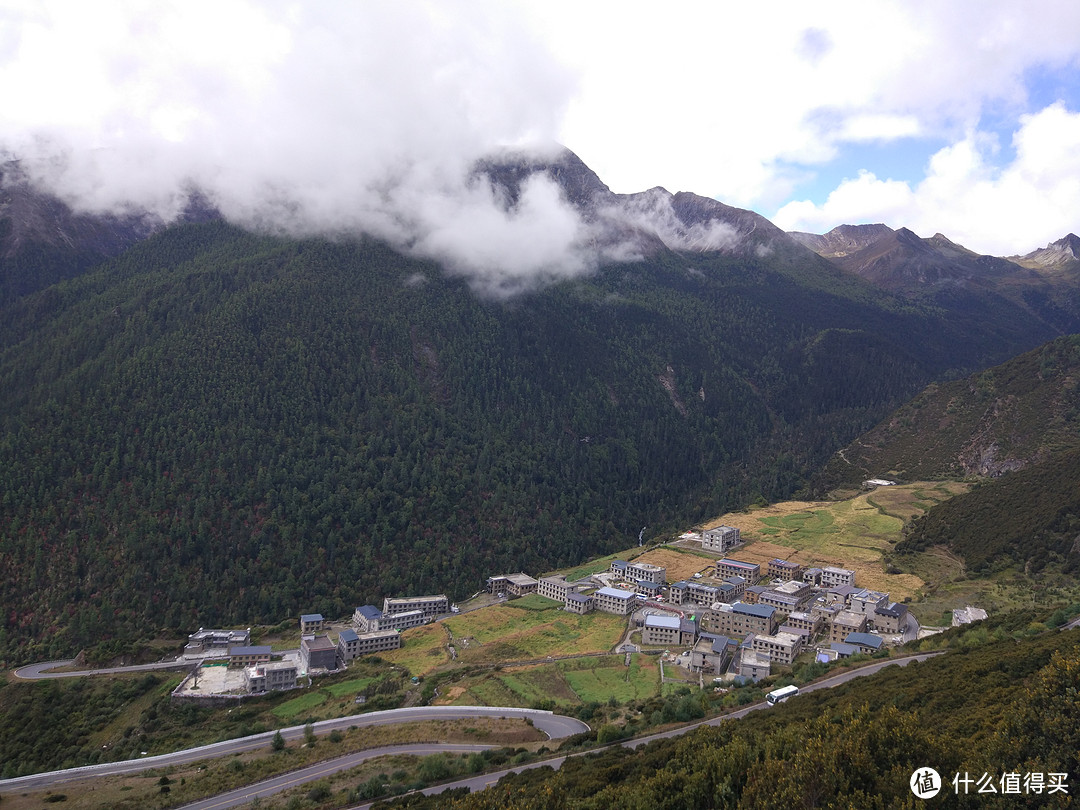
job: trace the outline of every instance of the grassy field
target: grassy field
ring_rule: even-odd
[[[619,641],[626,627],[626,618],[598,612],[582,615],[567,612],[557,603],[546,600],[551,607],[537,608],[535,600],[527,597],[526,607],[519,608],[514,601],[448,619],[443,622],[452,634],[460,662],[467,664],[493,664],[505,661],[526,660],[544,657],[607,652]]]
[[[669,583],[691,578],[694,573],[701,572],[710,567],[715,561],[715,556],[703,555],[667,548],[657,548],[647,552],[635,561],[643,562],[665,567],[667,571],[667,579]]]
[[[274,708],[271,713],[283,720],[290,720],[319,706],[326,702],[328,698],[326,692],[320,691],[309,691]]]
[[[626,668],[622,655],[604,659],[582,659],[560,662],[559,666],[563,676],[573,690],[583,702],[603,702],[613,697],[620,702],[647,698],[657,694],[659,687],[658,657],[637,654],[631,657],[631,664]]]
[[[369,685],[375,681],[376,677],[366,677],[349,680],[326,687],[325,691],[329,693],[334,697],[341,697],[354,695],[362,691]]]
[[[659,672],[656,656],[634,655],[628,668],[622,655],[604,655],[572,659],[490,672],[462,679],[445,689],[436,704],[528,706],[550,700],[561,706],[571,706],[589,702],[605,702],[612,697],[621,702],[649,697],[657,694],[659,686]]]
[[[565,576],[568,581],[573,582],[600,572],[608,570],[612,561],[619,559],[626,560],[638,553],[639,549],[635,547],[627,550],[599,558],[569,571],[565,572]]]
[[[442,623],[435,623],[403,631],[401,635],[402,647],[397,650],[380,653],[380,657],[389,662],[403,666],[414,676],[422,676],[447,663],[451,660],[446,647],[447,635]]]
[[[732,554],[737,558],[766,565],[769,559],[778,557],[810,566],[837,566],[855,570],[857,584],[888,593],[897,600],[918,598],[926,582],[915,570],[890,574],[886,572],[885,557],[899,539],[905,522],[924,513],[927,509],[967,489],[964,483],[922,483],[880,488],[848,500],[836,502],[783,502],[749,512],[727,514],[714,523],[737,526],[748,544]]]

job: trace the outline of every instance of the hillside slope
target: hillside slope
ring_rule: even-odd
[[[611,265],[586,280],[568,282],[500,303],[476,298],[464,283],[373,241],[338,243],[257,237],[214,221],[168,229],[92,272],[23,297],[0,310],[0,445],[2,598],[8,608],[0,635],[6,659],[65,655],[96,641],[221,624],[275,621],[304,609],[342,616],[356,604],[411,590],[471,594],[487,574],[507,570],[540,571],[622,547],[644,527],[675,528],[759,498],[785,497],[834,451],[937,375],[998,360],[1045,339],[1045,325],[1021,319],[983,325],[898,301],[864,283],[794,256],[757,258],[659,249],[651,260]]]
[[[813,485],[818,494],[840,487],[856,486],[870,476],[917,480],[974,475],[993,477],[1043,461],[1053,454],[1080,445],[1080,336],[1074,335],[1058,339],[1000,365],[961,380],[932,384],[875,428],[835,454]]]

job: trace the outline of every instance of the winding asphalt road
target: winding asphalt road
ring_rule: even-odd
[[[276,732],[267,732],[171,753],[112,763],[106,763],[0,780],[0,792],[37,790],[65,783],[108,775],[139,773],[148,769],[179,765],[248,751],[268,746]],[[423,707],[389,710],[322,721],[312,724],[316,734],[326,734],[334,730],[344,730],[352,726],[363,727],[413,722],[487,717],[528,718],[536,728],[553,740],[590,730],[588,725],[577,719],[537,710],[516,708],[464,707]],[[304,725],[279,730],[286,741],[304,738]],[[485,745],[471,750],[482,750]],[[435,750],[446,750],[444,746]]]
[[[275,731],[158,756],[32,775],[0,781],[0,791],[29,791],[106,775],[134,773],[257,749],[269,745]],[[489,716],[530,718],[536,728],[555,739],[590,730],[586,724],[576,719],[536,710],[493,707],[418,707],[377,712],[323,721],[313,724],[316,734],[324,734],[353,726],[369,726],[426,720],[442,720]],[[225,810],[355,766],[366,759],[391,753],[423,755],[445,751],[481,751],[492,746],[477,745],[417,744],[370,749],[324,762],[186,806],[185,810]],[[471,790],[482,790],[508,774],[538,767],[560,768],[566,757],[557,757],[431,787],[421,791],[428,796],[453,788],[467,787]],[[837,686],[856,678],[871,675],[888,666],[904,666],[913,661],[922,661],[942,653],[938,651],[895,660],[887,659],[840,673],[802,688],[802,694]],[[715,725],[746,716],[749,712],[767,708],[767,703],[757,703],[719,717],[621,743],[625,747],[636,748],[656,740],[679,736],[705,725]],[[304,734],[304,726],[280,730],[286,740],[300,739]],[[354,809],[370,808],[371,802]]]
[[[550,767],[557,770],[568,757],[564,756],[534,762],[495,772],[430,787],[419,791],[426,795],[435,795],[454,788],[467,787],[472,791],[482,790],[509,774],[540,767]],[[905,666],[913,661],[923,661],[943,653],[936,651],[900,659],[884,660],[855,669],[845,671],[805,687],[801,687],[800,694],[837,686],[856,678],[873,674],[888,666]],[[702,726],[719,724],[744,717],[751,712],[767,708],[768,704],[764,702],[750,705],[729,714],[618,744],[628,748],[637,748],[654,741],[683,735]],[[349,810],[369,810],[374,801],[351,808]],[[596,753],[600,748],[569,755],[578,756]]]
[[[55,679],[105,675],[122,674],[145,671],[190,669],[200,662],[179,660],[149,664],[86,670],[73,670],[61,672],[52,672],[52,670],[73,666],[75,662],[71,660],[62,660],[28,665],[15,670],[13,674],[17,678],[28,680]]]

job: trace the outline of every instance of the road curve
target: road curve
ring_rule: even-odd
[[[25,791],[51,787],[59,784],[110,775],[137,773],[150,769],[185,764],[209,758],[214,758],[261,748],[269,745],[276,731],[258,734],[161,755],[36,774],[0,781],[0,792],[16,790]],[[435,720],[449,720],[488,717],[527,718],[552,740],[589,730],[589,726],[577,719],[554,714],[548,711],[503,707],[449,707],[435,706],[389,710],[322,721],[312,724],[316,734],[326,734],[334,730],[343,730],[353,726],[362,727]],[[280,730],[286,741],[304,737],[305,726],[294,726]]]
[[[385,746],[353,753],[293,771],[219,795],[181,806],[178,810],[225,810],[249,803],[257,798],[262,799],[283,791],[357,766],[368,759],[386,755],[405,755],[426,756],[438,753],[468,753],[484,751],[498,746],[475,744],[457,744],[418,743]]]
[[[120,674],[161,670],[173,670],[190,669],[197,665],[199,661],[176,661],[118,667],[60,672],[50,672],[50,670],[72,666],[75,662],[71,660],[54,661],[32,664],[16,669],[13,674],[17,678],[25,680],[55,679]]]
[[[482,790],[509,774],[546,766],[558,770],[569,756],[578,756],[596,753],[601,749],[590,750],[550,759],[541,760],[502,770],[429,787],[420,791],[426,795],[435,795],[449,789],[467,787],[472,791]],[[924,661],[945,651],[935,651],[898,659],[888,659],[858,668],[844,671],[825,679],[801,688],[801,694],[821,689],[834,687],[855,678],[873,674],[888,666],[904,666],[913,661]],[[767,708],[769,704],[762,702],[748,706],[734,712],[667,731],[615,744],[630,748],[635,748],[656,740],[680,736],[705,725],[718,725],[724,722],[745,717],[749,712]],[[368,802],[351,808],[348,810],[368,810],[374,802]]]

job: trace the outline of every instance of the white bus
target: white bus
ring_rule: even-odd
[[[790,698],[799,694],[798,686],[790,685],[778,689],[771,692],[766,695],[766,700],[769,705],[775,705],[781,703]]]

